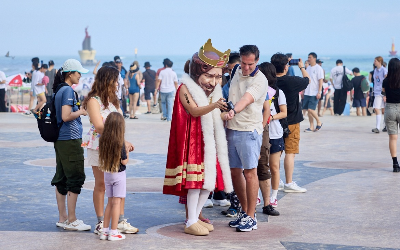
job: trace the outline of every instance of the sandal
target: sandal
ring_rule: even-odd
[[[309,128],[308,128],[303,131],[305,132],[314,132]]]
[[[314,132],[318,132],[321,128],[323,124],[322,122],[321,125],[317,125],[315,130],[314,131]]]
[[[151,114],[151,112],[149,111],[146,112],[146,113],[143,114]]]
[[[137,119],[139,118],[135,116],[131,118],[129,119]]]

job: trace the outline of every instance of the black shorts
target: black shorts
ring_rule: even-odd
[[[151,100],[151,96],[150,94],[152,93],[154,97],[155,89],[146,89],[145,87],[144,92],[145,96],[145,100]]]
[[[281,138],[275,139],[270,139],[270,154],[271,154],[283,151],[285,148],[285,146],[284,141],[282,136]]]

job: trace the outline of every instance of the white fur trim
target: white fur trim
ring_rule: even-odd
[[[215,109],[211,112],[202,116],[201,117],[201,123],[205,148],[204,149],[204,162],[205,170],[204,168],[205,178],[203,188],[212,192],[215,188],[216,176],[216,157],[218,154],[218,159],[221,167],[225,188],[225,192],[229,193],[233,191],[233,189],[230,171],[228,156],[227,144],[225,130],[220,115],[220,110]],[[212,97],[214,102],[222,97],[222,90],[220,85],[217,85],[213,92],[208,98],[202,88],[191,79],[189,75],[185,74],[182,77],[182,81],[187,88],[193,99],[199,107],[203,107],[209,105],[209,101]]]

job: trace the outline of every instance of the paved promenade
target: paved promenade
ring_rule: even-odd
[[[326,116],[322,118],[323,128],[317,133],[301,133],[300,154],[296,158],[294,179],[299,185],[307,188],[308,192],[303,194],[285,194],[279,190],[279,217],[268,217],[262,213],[261,205],[257,207],[258,230],[247,233],[238,233],[227,225],[229,219],[219,213],[226,208],[218,207],[203,209],[204,215],[212,220],[216,230],[204,238],[183,234],[185,215],[184,206],[178,203],[178,197],[161,194],[167,152],[170,124],[160,120],[160,114],[138,115],[139,120],[126,120],[126,139],[134,144],[136,150],[129,155],[131,159],[127,168],[127,191],[125,216],[132,225],[139,228],[140,232],[135,235],[127,235],[126,240],[117,242],[102,241],[92,232],[68,232],[55,226],[58,216],[54,188],[49,184],[55,172],[55,156],[53,145],[41,139],[34,118],[18,114],[0,113],[0,249],[97,249],[289,249],[400,249],[400,173],[393,173],[391,159],[388,148],[388,137],[387,133],[372,134],[371,130],[375,124],[375,117],[342,116],[338,117]],[[96,220],[92,199],[94,180],[91,167],[86,165],[86,181],[77,205],[77,217],[94,228]],[[88,119],[83,117],[84,133],[88,131],[89,124]],[[301,125],[302,132],[310,124],[306,120]],[[283,180],[283,165],[280,172]]]

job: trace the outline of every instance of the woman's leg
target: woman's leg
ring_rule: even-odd
[[[133,100],[134,94],[129,94],[129,109],[130,117],[133,118],[134,109],[133,106],[134,108],[134,104]]]
[[[104,173],[96,166],[92,166],[93,173],[95,180],[95,186],[93,192],[93,201],[95,210],[97,217],[103,217],[104,213],[104,198],[105,192]]]
[[[199,216],[204,205],[207,200],[210,193],[208,190],[200,190],[200,192],[197,206],[196,211],[196,216],[197,220],[196,221],[198,220]]]
[[[395,157],[397,157],[397,141],[398,135],[396,134],[391,134],[393,135],[389,135],[389,145],[390,153],[392,158]]]
[[[132,112],[133,110],[132,115],[131,117],[133,117],[131,118],[135,117],[135,113],[137,110],[137,102],[139,97],[139,93],[135,93],[134,95],[133,93],[133,105]]]
[[[59,193],[57,187],[55,187],[56,197],[59,214],[59,222],[63,222],[68,219],[68,217],[66,209],[66,196]]]
[[[40,110],[45,103],[46,102],[46,98],[44,93],[40,93],[42,94],[37,95],[38,101],[38,103],[34,109],[36,112],[40,111]]]
[[[73,222],[77,220],[75,211],[76,207],[77,200],[78,196],[78,194],[68,191],[67,196],[68,215],[68,220],[69,222]]]

